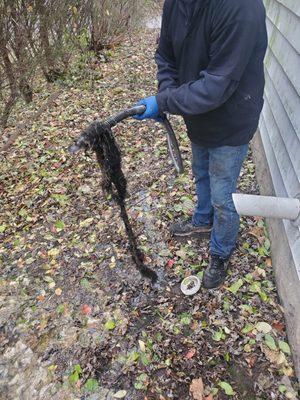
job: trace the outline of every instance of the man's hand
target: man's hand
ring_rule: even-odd
[[[133,116],[134,119],[140,120],[149,119],[153,119],[157,121],[161,121],[163,117],[159,115],[158,102],[157,104],[156,96],[152,96],[143,99],[139,101],[136,105],[142,105],[146,106],[146,111],[142,114]]]

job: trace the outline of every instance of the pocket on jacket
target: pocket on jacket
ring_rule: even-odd
[[[243,117],[243,116],[252,119],[258,118],[259,115],[262,109],[263,103],[263,99],[255,97],[249,93],[242,91],[238,89],[230,99],[226,103],[226,108],[227,112],[230,116]]]

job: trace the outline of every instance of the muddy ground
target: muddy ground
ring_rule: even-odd
[[[102,57],[76,58],[71,73],[55,86],[41,84],[33,105],[27,108],[21,103],[4,135],[4,140],[16,131],[16,123],[24,122],[25,127],[8,152],[1,154],[1,266],[0,343],[1,349],[0,372],[0,398],[4,400],[123,399],[131,400],[205,399],[297,399],[297,386],[285,328],[284,316],[276,290],[270,253],[270,246],[263,219],[243,218],[237,251],[234,255],[229,278],[219,290],[202,290],[190,299],[180,292],[180,282],[186,275],[195,274],[201,277],[208,262],[208,241],[192,240],[180,243],[170,239],[168,225],[178,218],[190,215],[195,199],[190,167],[190,149],[182,121],[178,118],[171,119],[180,142],[185,164],[185,174],[177,178],[168,156],[164,131],[157,123],[128,120],[114,129],[123,157],[123,168],[129,183],[128,210],[147,263],[157,271],[160,277],[159,284],[154,287],[138,275],[131,260],[124,230],[116,207],[111,200],[101,192],[99,169],[92,154],[69,156],[67,148],[83,127],[96,118],[103,118],[132,105],[140,98],[155,92],[155,66],[153,60],[157,30],[139,31],[137,40],[128,40],[120,47]],[[241,175],[240,190],[247,193],[258,193],[254,167],[250,153]],[[31,117],[56,89],[62,91],[54,103],[35,121]]]

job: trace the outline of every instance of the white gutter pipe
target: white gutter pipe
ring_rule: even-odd
[[[234,193],[232,196],[233,200],[236,210],[239,215],[252,216],[258,216],[270,218],[274,218],[291,220],[295,226],[300,226],[300,200],[296,198],[283,198],[267,196],[254,195],[240,194]]]

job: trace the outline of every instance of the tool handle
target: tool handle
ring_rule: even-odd
[[[119,113],[101,122],[102,124],[107,126],[107,127],[111,128],[120,122],[132,116],[139,114],[139,115],[144,113],[147,107],[143,105],[137,105],[139,106],[134,106]],[[81,134],[78,138],[73,145],[71,145],[68,149],[70,153],[75,153],[82,149],[87,149],[92,139],[90,132],[94,131],[92,130],[93,126],[98,122],[96,121],[89,126],[91,127],[86,128]]]
[[[114,126],[120,122],[127,118],[138,114],[139,115],[143,114],[145,112],[146,108],[146,106],[144,105],[138,105],[125,110],[111,117],[104,121],[105,124],[109,125],[109,127],[113,127]]]

